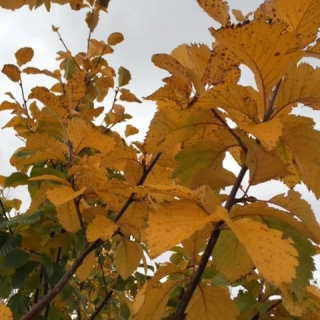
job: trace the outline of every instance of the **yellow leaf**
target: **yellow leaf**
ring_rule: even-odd
[[[98,23],[99,19],[99,10],[94,10],[92,11],[88,11],[86,15],[85,22],[86,22],[89,29],[92,33],[94,31]]]
[[[146,296],[144,301],[139,310],[136,314],[131,315],[130,320],[159,320],[164,313],[166,306],[170,293],[174,288],[178,282],[177,280],[171,280],[156,285],[150,290]]]
[[[15,53],[16,60],[19,67],[28,62],[32,60],[34,53],[33,49],[29,47],[25,47],[20,49]]]
[[[296,277],[296,273],[295,269],[298,265],[298,251],[294,248],[292,239],[282,239],[282,234],[280,231],[268,228],[267,226],[251,219],[243,218],[233,222],[230,218],[227,212],[219,211],[220,216],[228,225],[235,234],[253,260],[254,264],[265,279],[273,285],[278,286],[284,283],[289,283]]]
[[[125,238],[126,237],[121,237],[121,241],[115,250],[114,255],[114,264],[121,277],[125,280],[134,272],[139,265],[142,258],[143,253],[141,245],[138,243]]]
[[[10,308],[6,306],[2,303],[0,303],[0,319],[5,320],[13,320],[13,318]]]
[[[61,120],[65,121],[69,116],[70,112],[65,108],[63,108],[62,104],[61,97],[55,95],[46,88],[44,87],[36,87],[31,90],[31,94],[29,95],[29,99],[36,99],[43,103],[44,105],[52,110]]]
[[[47,194],[48,199],[56,206],[63,204],[69,201],[74,199],[83,193],[86,189],[86,187],[84,187],[77,191],[75,191],[71,188],[67,186],[61,185],[60,186],[56,186],[51,189],[48,190],[46,194]]]
[[[269,16],[273,19],[279,19],[287,23],[288,27],[288,31],[292,31],[296,30],[299,35],[301,39],[301,46],[302,48],[316,39],[317,34],[320,23],[320,13],[319,2],[316,0],[305,0],[301,1],[281,0],[272,1],[272,7],[266,6],[265,5],[264,9]]]
[[[119,98],[120,100],[130,102],[136,102],[141,103],[141,102],[135,95],[130,92],[130,90],[122,88],[120,90],[121,94]]]
[[[20,70],[15,65],[9,64],[5,64],[2,69],[2,73],[4,73],[10,80],[14,82],[18,82],[20,79]]]
[[[236,9],[233,9],[231,10],[233,14],[237,21],[242,22],[243,22],[248,19],[248,17],[254,12],[251,12],[247,14],[246,13],[245,17],[241,11]]]
[[[107,152],[113,149],[115,145],[115,141],[111,138],[107,136],[102,134],[99,130],[93,127],[92,124],[86,122],[78,118],[73,118],[68,121],[67,132],[68,137],[71,141],[74,153],[78,154],[83,148],[92,148],[102,152]]]
[[[253,71],[259,92],[265,97],[268,95],[283,75],[290,61],[298,61],[302,55],[298,50],[300,43],[296,32],[285,32],[287,27],[286,23],[278,23],[268,24],[264,21],[258,22],[253,21],[247,24],[240,25],[236,28],[232,27],[222,28],[217,31],[212,28],[210,30],[213,36],[236,55]],[[267,103],[267,99],[265,99],[264,104]],[[263,43],[260,39],[264,39]],[[267,105],[264,105],[265,110]]]
[[[229,22],[230,18],[228,11],[229,11],[229,7],[227,1],[219,0],[197,0],[198,3],[203,10],[211,17],[215,20],[219,22],[222,26],[226,26]]]
[[[76,275],[79,281],[82,282],[88,279],[88,277],[90,274],[93,268],[93,267],[96,263],[95,256],[95,251],[92,251],[87,255],[83,261],[83,262],[77,270],[76,273]]]
[[[239,311],[236,305],[230,298],[227,291],[222,288],[204,285],[197,286],[197,288],[192,297],[188,306],[186,310],[187,315],[185,320],[194,320],[198,319],[205,320],[220,320],[225,319],[232,320],[236,320],[238,315],[239,315]]]
[[[52,188],[52,185],[47,181],[43,181],[45,182],[41,183],[40,187],[33,196],[32,199],[30,206],[28,210],[28,215],[29,215],[33,214],[36,209],[40,207],[40,206],[47,198],[46,193],[51,186]]]
[[[302,103],[314,109],[319,110],[320,108],[320,68],[315,69],[308,64],[304,63],[300,64],[297,66],[293,63],[289,63],[285,76],[280,86],[275,102],[275,112],[278,112],[287,107],[288,108],[295,105],[298,102]]]
[[[103,41],[98,42],[98,41],[94,39],[90,39],[89,43],[89,47],[88,54],[87,58],[93,58],[91,57],[101,56],[105,54],[113,53],[113,51],[114,51],[110,45],[108,45]]]
[[[170,73],[180,78],[190,87],[191,85],[191,81],[188,75],[186,68],[181,65],[176,59],[171,56],[167,54],[157,54],[152,56],[152,62],[158,67],[168,71]]]
[[[70,187],[70,183],[65,179],[60,178],[54,175],[46,174],[38,176],[30,178],[29,177],[29,181],[35,181],[42,180],[55,181],[60,183],[66,186]]]
[[[217,206],[221,205],[221,201],[218,196],[216,192],[211,189],[208,185],[203,185],[193,191],[196,196],[197,196],[198,200],[202,205],[203,207],[207,212],[209,214],[214,211],[214,210]]]
[[[280,177],[280,180],[288,186],[286,187],[292,188],[296,185],[301,182],[301,178],[300,178],[294,163],[293,154],[292,150],[283,142],[281,140],[279,141],[278,141],[277,145],[274,150],[275,155],[285,164],[287,169],[288,173]]]
[[[110,34],[107,40],[108,44],[112,46],[117,44],[123,41],[124,39],[123,34],[119,32],[115,32],[111,34]]]
[[[319,164],[320,160],[320,134],[318,130],[313,129],[313,120],[299,116],[289,115],[283,120],[284,128],[284,133],[281,139],[292,151],[293,154],[294,164],[301,179],[306,185],[315,195],[318,198],[320,198],[320,186],[318,178],[320,174],[320,168]]]
[[[239,127],[251,134],[260,141],[262,145],[266,148],[267,151],[271,151],[276,145],[279,140],[279,138],[282,134],[283,125],[280,118],[275,118],[271,119],[271,120],[257,124],[239,124]]]
[[[265,151],[259,146],[255,140],[246,136],[241,136],[242,140],[248,149],[245,162],[249,169],[250,176],[249,178],[252,185],[267,181],[271,179],[275,179],[287,173],[286,167],[277,157],[272,154]]]
[[[127,209],[120,219],[117,223],[123,233],[127,235],[133,235],[135,239],[140,240],[141,238],[141,234],[146,225],[147,220],[149,212],[151,208],[147,201],[139,201],[135,200],[137,201],[132,202]]]
[[[148,243],[148,247],[150,251],[150,256],[153,258],[170,249],[175,245],[188,238],[196,231],[201,229],[209,222],[219,221],[220,219],[217,213],[221,207],[219,207],[214,211],[212,215],[207,215],[199,206],[192,202],[182,199],[178,201],[176,200],[164,204],[157,210],[150,212],[148,223],[148,227],[145,232],[145,237]],[[171,231],[175,229],[175,233]]]
[[[128,126],[127,124],[125,131],[125,135],[126,137],[139,133],[139,130],[135,127],[129,124]]]
[[[67,83],[64,87],[65,92],[66,96],[64,98],[64,105],[66,108],[70,108],[75,109],[78,105],[82,98],[84,98],[86,91],[85,74],[81,71],[77,71],[72,74],[71,78],[69,78]]]
[[[297,217],[299,220],[295,219],[295,221],[301,221],[304,226],[312,233],[311,239],[313,241],[319,244],[320,242],[320,226],[310,205],[308,202],[301,198],[301,195],[297,192],[293,190],[289,190],[287,196],[283,194],[278,195],[270,199],[268,202],[279,206],[289,211],[293,217]],[[297,227],[296,230],[300,231]],[[304,235],[308,236],[307,234]]]
[[[227,113],[229,118],[233,121],[237,123],[240,128],[242,127],[242,124],[248,124],[253,121],[254,123],[258,123],[259,119],[257,116],[258,111],[258,107],[256,101],[252,98],[249,90],[245,87],[239,85],[233,84],[221,84],[207,91],[207,93],[201,96],[192,107],[196,108],[200,108],[209,110],[213,108],[220,108],[224,109]]]
[[[81,229],[74,202],[75,201],[68,201],[64,203],[56,206],[57,213],[57,217],[61,225],[66,231],[70,232],[75,233]]]
[[[112,221],[101,215],[99,215],[95,217],[95,218],[88,226],[86,232],[86,237],[89,242],[92,242],[100,238],[101,239],[105,241],[111,238],[115,231],[116,231],[117,227]]]

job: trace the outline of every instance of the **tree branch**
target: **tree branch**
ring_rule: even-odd
[[[113,293],[113,290],[110,290],[101,303],[94,312],[90,315],[89,319],[92,320],[98,315],[104,306],[111,297]]]
[[[35,305],[33,307],[25,316],[20,319],[22,320],[31,320],[43,310],[46,306],[50,304],[53,299],[54,299],[67,283],[72,276],[82,263],[84,259],[89,253],[95,249],[101,244],[101,240],[99,239],[89,244],[85,244],[82,250],[78,256],[73,262],[71,266],[64,275],[48,294],[41,300]]]
[[[201,279],[203,273],[213,250],[216,244],[219,237],[221,231],[220,228],[225,222],[222,220],[215,225],[215,228],[210,237],[204,252],[202,256],[198,267],[196,271],[191,275],[189,283],[183,295],[180,303],[175,313],[172,318],[172,320],[183,320],[185,315],[185,311]],[[224,207],[229,211],[235,203],[235,198],[245,174],[248,169],[244,164],[239,173],[231,191],[226,202]]]

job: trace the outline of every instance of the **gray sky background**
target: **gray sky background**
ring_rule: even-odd
[[[183,43],[204,43],[210,46],[213,40],[208,30],[210,26],[218,28],[219,24],[214,21],[200,8],[195,0],[111,0],[108,14],[101,13],[98,26],[91,37],[98,40],[106,40],[111,32],[122,32],[126,40],[114,47],[115,51],[112,55],[105,56],[109,64],[116,70],[121,66],[130,70],[132,79],[128,88],[140,98],[146,97],[162,85],[161,79],[169,75],[165,72],[155,67],[151,61],[151,55],[158,53],[170,53],[174,48]],[[34,59],[27,65],[43,69],[53,70],[59,67],[56,59],[56,51],[65,50],[56,33],[52,32],[51,25],[58,27],[64,41],[73,54],[85,50],[89,31],[84,21],[87,10],[72,11],[69,6],[52,5],[49,14],[43,6],[31,12],[27,7],[12,12],[0,8],[0,68],[4,64],[15,63],[14,53],[21,47],[29,46],[33,48],[35,52]],[[133,119],[128,122],[140,129],[141,134],[131,139],[142,141],[155,109],[154,103],[145,101],[141,104],[125,104],[127,113],[133,115]],[[0,174],[9,175],[13,170],[8,161],[12,154],[22,143],[14,134],[12,129],[1,130],[0,159]],[[268,199],[278,193],[285,192],[286,188],[279,182],[272,182],[251,189],[250,195],[255,196],[260,199]],[[4,75],[0,72],[0,102],[8,98],[4,93],[8,91],[12,92],[18,101],[22,100],[19,85],[13,83]],[[46,76],[22,76],[26,97],[32,87],[38,85],[51,85],[55,82]],[[229,0],[230,8],[239,9],[245,14],[256,9],[262,1],[258,0]],[[320,221],[320,202],[303,186],[296,187],[312,206]],[[10,189],[9,198],[15,197],[27,199],[27,192],[22,188]],[[241,83],[247,85],[253,85],[252,75],[246,71],[242,75]],[[0,128],[10,119],[8,112],[0,112]],[[307,107],[298,112],[320,119],[318,113],[309,111]],[[110,95],[102,104],[109,110],[113,99],[111,90]],[[237,166],[231,161],[227,161],[229,168],[237,170]],[[28,207],[27,201],[22,210]]]

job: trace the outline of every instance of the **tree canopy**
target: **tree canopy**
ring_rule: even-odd
[[[157,109],[144,140],[130,143],[125,139],[140,131],[128,123],[123,133],[117,131],[117,125],[131,118],[122,103],[144,103],[142,98],[130,90],[131,73],[124,66],[116,70],[108,63],[108,57],[125,36],[116,31],[106,36],[106,41],[93,38],[100,16],[108,12],[109,0],[0,0],[0,8],[13,10],[26,5],[31,9],[44,5],[49,12],[52,4],[69,5],[72,10],[86,10],[85,22],[89,29],[88,45],[79,53],[70,52],[56,25],[51,28],[61,40],[65,50],[58,53],[56,70],[42,69],[33,65],[34,48],[24,47],[15,52],[16,64],[5,64],[1,70],[13,84],[21,88],[20,98],[7,91],[7,99],[1,102],[0,111],[10,112],[11,118],[2,129],[12,128],[23,144],[9,159],[16,171],[8,176],[0,176],[2,191],[0,206],[0,318],[4,320],[85,319],[177,320],[318,319],[320,311],[320,290],[313,281],[314,257],[319,252],[320,226],[310,205],[294,187],[303,184],[320,199],[320,134],[313,119],[292,113],[300,104],[320,110],[320,71],[304,58],[320,59],[320,8],[318,0],[266,0],[252,14],[230,9],[225,0],[198,0],[199,7],[221,26],[208,28],[213,38],[212,44],[181,44],[169,54],[162,53],[151,56],[153,64],[169,73],[161,87],[143,99],[156,102]],[[250,188],[272,180],[281,181],[289,191],[268,199],[252,196]],[[7,189],[25,185],[30,195],[30,204],[26,212],[20,212],[21,200],[4,196]],[[44,75],[56,81],[50,88],[39,84],[26,93],[24,85],[30,75]],[[254,74],[255,87],[239,84],[243,64]],[[235,160],[240,169],[232,170],[223,164],[227,154]],[[169,255],[168,261],[154,263],[150,260],[164,253]],[[114,97],[111,106],[100,106],[108,95]]]

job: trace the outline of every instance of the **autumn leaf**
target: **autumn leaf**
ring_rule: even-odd
[[[76,275],[80,282],[83,282],[88,279],[89,276],[92,271],[93,267],[96,263],[95,257],[95,253],[93,250],[92,252],[88,254],[79,268],[77,269],[76,274]]]
[[[122,88],[120,90],[121,94],[119,98],[120,100],[130,102],[136,102],[141,103],[141,102],[135,95],[130,92],[130,90]]]
[[[239,314],[239,311],[237,307],[234,302],[230,299],[228,291],[222,288],[204,285],[197,286],[197,288],[186,310],[187,314],[186,319],[189,320],[201,319],[206,320],[213,320],[226,319],[235,320]]]
[[[75,233],[81,229],[75,206],[74,201],[67,201],[62,204],[56,205],[57,215],[57,217],[61,225],[66,231],[70,232]],[[47,193],[50,192],[50,188],[47,192]]]
[[[1,319],[6,320],[12,320],[13,318],[12,314],[10,309],[2,303],[0,305],[0,315]]]
[[[127,125],[125,131],[125,135],[126,137],[139,133],[139,130],[135,127],[131,125]]]
[[[86,187],[84,187],[77,191],[75,191],[71,188],[67,186],[61,185],[60,186],[56,186],[52,188],[47,191],[47,196],[50,201],[55,205],[57,206],[74,199],[83,193],[86,189]]]
[[[115,32],[111,34],[110,34],[107,40],[108,44],[112,46],[116,45],[124,40],[123,34],[119,32]]]
[[[86,22],[88,27],[91,32],[93,32],[98,24],[99,18],[99,10],[91,10],[93,11],[88,11],[86,15],[85,22]]]
[[[89,123],[85,122],[85,121],[78,118],[73,118],[68,121],[67,134],[72,144],[73,149],[76,154],[80,152],[84,148],[92,148],[98,150],[102,152],[107,152],[113,149],[115,145],[115,143],[113,139],[105,135],[100,132]]]
[[[164,204],[157,210],[150,212],[148,223],[149,227],[145,230],[145,238],[148,243],[148,247],[150,251],[150,256],[154,258],[173,247],[173,246],[190,237],[195,231],[200,230],[205,226],[205,224],[211,221],[219,221],[220,219],[215,212],[220,210],[218,206],[212,215],[208,215],[197,205],[191,202],[182,199],[178,201],[174,200]],[[170,228],[176,229],[176,232],[167,233]],[[170,211],[168,211],[168,207],[170,207]]]
[[[94,219],[88,226],[86,232],[86,237],[89,242],[92,242],[100,238],[101,239],[105,241],[111,238],[113,234],[116,230],[116,225],[110,220],[101,215],[97,215]]]
[[[6,64],[2,69],[2,73],[4,73],[10,80],[14,82],[18,82],[20,79],[20,70],[14,65],[10,64]]]
[[[24,64],[32,60],[34,53],[33,49],[29,47],[25,47],[20,49],[15,53],[15,55],[17,62],[18,66],[20,67]]]
[[[254,74],[258,89],[261,94],[265,95],[269,94],[279,80],[286,69],[290,61],[298,61],[302,55],[298,50],[300,42],[296,32],[284,32],[287,26],[286,23],[279,23],[267,24],[264,22],[258,22],[254,21],[247,24],[241,25],[235,28],[231,27],[222,28],[217,31],[212,28],[210,30],[213,36],[221,43],[232,51],[236,55],[251,69]],[[266,39],[262,44],[261,39]]]
[[[211,17],[215,20],[219,22],[222,26],[226,26],[229,22],[230,18],[228,11],[229,11],[229,7],[227,1],[219,0],[197,0],[198,3],[203,10]]]
[[[131,241],[121,236],[121,242],[117,247],[115,251],[114,258],[114,263],[117,270],[123,279],[126,280],[136,269],[139,265],[142,258],[143,253],[141,245],[137,242]]]

